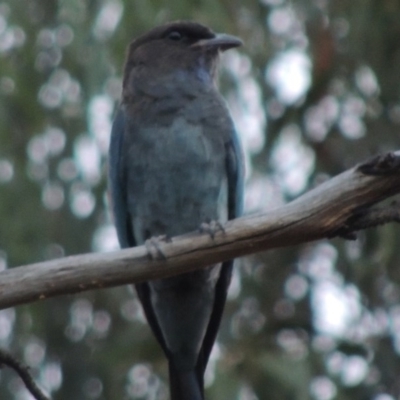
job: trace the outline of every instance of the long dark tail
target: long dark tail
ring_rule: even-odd
[[[170,388],[171,400],[204,400],[203,391],[203,381],[202,377],[197,374],[195,370],[191,371],[177,371],[170,361],[169,364],[169,374]]]

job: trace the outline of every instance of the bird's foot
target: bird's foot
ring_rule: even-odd
[[[219,231],[223,233],[225,233],[225,229],[221,222],[214,220],[212,220],[208,222],[203,222],[200,226],[199,231],[202,233],[208,233],[213,241],[215,237],[215,234]]]
[[[161,235],[159,236],[154,236],[150,238],[145,241],[145,245],[147,249],[149,257],[152,260],[165,260],[167,259],[160,246],[160,243],[164,242],[165,243],[171,242],[171,239],[165,235]]]

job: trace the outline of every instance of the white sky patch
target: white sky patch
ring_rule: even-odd
[[[30,140],[28,144],[27,151],[30,160],[38,164],[46,162],[48,157],[53,156],[59,155],[64,149],[66,142],[66,136],[64,132],[60,128],[48,126],[42,135],[36,135]]]
[[[339,114],[339,102],[335,97],[331,96],[326,96],[316,105],[308,108],[305,113],[305,117],[306,133],[308,137],[315,141],[319,142],[323,141],[326,137],[333,124],[337,121]]]
[[[119,1],[113,0],[105,3],[101,9],[96,19],[94,27],[94,33],[97,38],[102,39],[106,39],[111,36],[117,27],[121,19],[123,11],[123,4]]]
[[[47,362],[42,369],[41,367],[40,376],[40,380],[43,386],[47,388],[51,392],[57,390],[61,385],[63,376],[61,367],[60,363],[56,362]]]
[[[109,223],[108,225],[104,225],[97,229],[94,235],[93,240],[93,250],[97,252],[105,252],[118,250],[120,248],[117,236],[115,227]]]
[[[342,381],[344,385],[349,386],[355,386],[361,383],[366,377],[369,369],[367,361],[362,357],[354,355],[347,357],[343,365],[341,376]]]
[[[218,340],[214,345],[211,351],[209,361],[206,368],[204,379],[205,387],[210,387],[213,383],[215,379],[216,367],[216,365],[222,354],[220,346],[218,342]]]
[[[259,212],[271,209],[285,204],[285,200],[282,195],[282,191],[280,185],[276,181],[265,175],[253,173],[247,182],[244,199],[244,207],[245,213]]]
[[[14,168],[13,164],[10,160],[4,159],[0,159],[0,183],[6,183],[10,181],[11,181],[14,175]]]
[[[347,284],[343,277],[335,268],[338,255],[337,251],[331,244],[322,242],[306,250],[299,261],[299,272],[308,277],[311,281],[310,287],[314,326],[325,342],[341,338],[357,343],[361,343],[386,333],[393,327],[394,332],[399,331],[400,323],[400,307],[391,309],[389,315],[382,309],[377,309],[370,312],[363,307],[360,293],[357,287],[351,284]],[[348,376],[340,376],[344,384],[349,386],[356,385],[356,382],[365,378],[361,363],[358,363],[355,368],[352,363],[349,368]],[[335,373],[334,369],[345,369],[344,362],[334,357],[327,363],[331,371]],[[394,343],[396,349],[400,349],[400,334],[399,339],[396,343],[396,336]],[[321,351],[327,352],[331,350],[323,346]]]
[[[238,399],[241,400],[259,400],[258,396],[255,394],[253,388],[246,384],[242,384],[238,392]]]
[[[339,351],[335,351],[327,357],[327,367],[330,373],[339,378],[345,386],[355,386],[361,383],[366,378],[369,371],[369,365],[365,358],[358,355],[347,355]]]
[[[388,320],[389,328],[391,334],[393,338],[394,346],[396,350],[397,353],[400,354],[400,305],[395,305],[390,308],[388,316]]]
[[[272,6],[276,6],[281,4],[285,1],[283,0],[261,0],[261,2],[267,5]]]
[[[271,11],[268,17],[267,22],[270,29],[274,34],[280,35],[287,34],[293,29],[293,25],[295,25],[297,17],[293,11],[292,7],[278,7]]]
[[[361,326],[362,307],[360,299],[360,294],[355,285],[345,284],[343,278],[337,271],[335,267],[338,255],[336,250],[330,243],[319,243],[306,251],[300,261],[299,268],[300,272],[309,277],[312,281],[311,290],[311,301],[314,317],[315,328],[326,337],[346,337],[354,339],[361,338],[367,334],[368,326],[368,321]],[[375,319],[373,315],[370,317],[378,321],[380,318],[378,314]]]
[[[342,108],[342,112],[339,119],[339,125],[342,133],[346,138],[353,139],[358,139],[364,136],[366,131],[365,125],[363,121],[364,116],[366,111],[366,107],[365,103],[363,99],[357,96],[351,95],[346,98],[343,102]]]
[[[42,363],[45,358],[46,352],[46,346],[43,341],[36,337],[32,336],[24,346],[24,361],[33,368],[37,367]]]
[[[355,78],[357,86],[364,95],[369,96],[379,95],[380,90],[377,78],[375,74],[371,68],[367,66],[362,66],[356,71]]]
[[[76,139],[74,148],[74,152],[75,158],[78,168],[82,175],[85,181],[92,185],[96,184],[99,180],[101,175],[100,166],[101,158],[99,149],[95,140],[87,135],[82,135]]]
[[[59,163],[57,169],[57,173],[60,178],[64,181],[68,182],[71,181],[77,177],[78,173],[77,167],[75,162],[73,159],[67,158],[63,158]]]
[[[111,97],[107,95],[97,95],[90,101],[88,114],[89,128],[90,132],[96,140],[98,147],[102,154],[106,154],[108,150],[112,125],[112,116],[114,107],[114,103]]]
[[[289,125],[283,129],[272,155],[272,164],[276,171],[276,179],[284,190],[291,195],[296,195],[305,189],[310,175],[313,171],[315,159],[315,155],[311,148],[302,143],[301,134],[299,128],[295,125]]]
[[[1,310],[0,313],[0,342],[2,346],[10,345],[9,344],[9,340],[11,340],[16,316],[14,307],[9,309]],[[4,267],[3,270],[5,269]]]
[[[52,210],[57,210],[63,205],[64,201],[64,187],[57,182],[47,182],[42,188],[42,202],[47,209]]]
[[[229,284],[227,299],[232,300],[238,297],[241,291],[241,276],[239,270],[239,268],[234,268],[232,272],[232,277],[230,285]]]
[[[311,63],[309,58],[303,50],[297,49],[291,49],[278,54],[270,63],[266,71],[266,81],[275,89],[278,99],[285,104],[290,105],[301,99],[309,88],[311,83]]]
[[[51,75],[47,82],[43,85],[41,87],[38,94],[38,98],[43,105],[48,108],[55,108],[59,107],[64,103],[72,103],[79,104],[81,97],[81,88],[79,82],[70,76],[68,71],[58,68]],[[41,69],[39,61],[37,68]]]
[[[37,135],[30,139],[30,140],[27,147],[27,152],[30,159],[31,160],[36,163],[44,163],[46,160],[48,156],[48,151],[46,143],[46,141],[42,135]]]
[[[264,133],[265,125],[265,117],[261,102],[261,95],[259,87],[253,78],[247,77],[241,82],[240,97],[240,105],[243,111],[241,115],[236,118],[236,127],[242,134],[244,144],[251,154],[257,153],[262,149],[265,139]]]
[[[336,396],[337,390],[336,386],[332,380],[325,376],[320,376],[312,379],[310,386],[310,392],[313,398],[319,400],[331,400]]]
[[[47,149],[49,154],[53,156],[59,155],[64,149],[66,142],[66,136],[64,131],[57,127],[48,127],[44,133],[43,136],[46,143]]]
[[[314,246],[312,250],[304,255],[300,261],[299,269],[303,273],[308,276],[313,280],[333,279],[334,273],[334,267],[338,256],[336,248],[331,245],[332,244],[322,242]],[[340,279],[339,282],[343,282]]]
[[[96,204],[96,200],[94,196],[91,191],[86,190],[82,189],[71,190],[71,199],[70,204],[73,214],[79,218],[85,218],[91,215],[94,209]]]
[[[361,312],[361,306],[358,291],[349,284],[343,290],[343,286],[335,282],[326,280],[322,280],[314,284],[312,295],[312,302],[314,313],[314,317],[316,329],[325,334],[338,337],[344,336],[346,332],[360,316]]]
[[[307,280],[302,276],[298,274],[294,274],[287,279],[285,283],[284,289],[287,296],[293,300],[298,301],[304,298],[308,291],[309,287]]]
[[[391,395],[385,394],[379,394],[372,399],[374,400],[396,400]]]
[[[15,48],[20,47],[24,45],[26,39],[26,35],[23,29],[17,26],[7,26],[7,22],[5,18],[0,14],[0,53],[7,52]]]
[[[249,161],[249,155],[259,152],[264,146],[266,127],[266,120],[261,91],[257,83],[252,74],[252,67],[251,60],[247,56],[236,51],[231,51],[223,55],[222,61],[223,65],[235,77],[237,89],[228,94],[227,101],[237,130],[240,137],[244,152],[245,158],[245,169],[247,176],[251,175],[252,166]]]
[[[126,385],[126,392],[129,398],[145,398],[149,399],[162,398],[166,398],[165,389],[163,384],[155,373],[154,374],[149,365],[141,364],[137,364],[131,368],[127,374],[128,382]]]

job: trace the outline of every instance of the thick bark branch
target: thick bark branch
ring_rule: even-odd
[[[264,214],[247,216],[229,222],[212,239],[209,234],[192,233],[173,238],[170,242],[160,242],[160,248],[166,259],[152,260],[148,255],[147,247],[143,246],[111,253],[89,254],[75,256],[9,269],[0,273],[0,309],[59,295],[171,276],[233,258],[274,248],[289,246],[339,235],[347,235],[353,231],[364,227],[363,221],[368,220],[367,226],[372,226],[382,223],[382,218],[374,223],[372,214],[367,214],[370,206],[395,194],[400,192],[400,153],[390,153],[376,157],[329,180],[290,203]]]

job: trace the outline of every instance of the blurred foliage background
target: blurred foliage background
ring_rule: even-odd
[[[246,213],[269,210],[296,197],[318,183],[379,152],[400,148],[400,0],[205,0],[201,1],[119,0],[5,0],[0,3],[0,269],[68,255],[117,249],[116,237],[107,208],[106,183],[106,157],[113,112],[120,96],[122,63],[128,41],[155,25],[175,19],[194,19],[220,31],[242,36],[246,46],[223,55],[220,84],[234,116],[247,158]],[[220,334],[206,375],[207,399],[329,400],[356,399],[391,400],[400,397],[400,278],[399,227],[392,225],[360,233],[357,241],[332,240],[255,255],[238,261]],[[30,365],[36,381],[56,399],[167,399],[166,363],[145,322],[135,294],[128,286],[51,299],[38,303],[0,311],[0,345]],[[0,396],[1,400],[31,399],[17,376],[9,369],[0,369]]]

